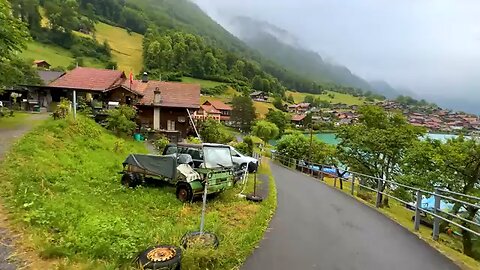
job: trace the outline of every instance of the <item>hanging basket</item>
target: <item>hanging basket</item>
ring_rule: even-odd
[[[197,248],[198,247],[217,248],[219,244],[219,242],[218,238],[215,234],[207,232],[203,232],[203,233],[196,231],[198,232],[193,232],[185,234],[182,238],[181,241],[181,246],[186,249],[193,247]]]

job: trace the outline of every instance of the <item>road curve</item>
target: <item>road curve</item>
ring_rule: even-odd
[[[375,210],[357,201],[353,198],[300,173],[291,171],[271,162],[271,168],[276,181],[278,205],[277,211],[271,222],[270,227],[259,247],[247,260],[242,269],[249,270],[273,269],[277,270],[310,269],[339,270],[397,270],[413,269],[424,270],[461,269],[452,262],[402,227]]]

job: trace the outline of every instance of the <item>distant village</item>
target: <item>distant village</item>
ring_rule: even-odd
[[[412,125],[426,128],[429,132],[446,133],[480,134],[480,120],[479,116],[430,106],[424,107],[405,105],[395,101],[387,100],[379,102],[369,103],[381,107],[387,111],[394,111],[402,113]],[[310,112],[312,115],[312,124],[330,123],[336,126],[353,124],[358,120],[357,105],[349,105],[338,103],[333,105],[328,109],[312,107],[309,103],[298,103],[300,104],[289,105],[287,110],[292,114],[292,123],[298,126],[303,126],[303,121]]]
[[[144,124],[153,128],[169,131],[180,130],[179,137],[185,137],[187,132],[185,124],[188,116],[184,108],[190,108],[194,119],[202,121],[207,118],[212,118],[229,125],[232,110],[231,106],[215,99],[210,99],[200,103],[200,88],[191,84],[151,81],[145,73],[141,81],[129,79],[122,71],[105,70],[89,68],[77,68],[67,73],[48,70],[50,66],[44,59],[33,62],[45,86],[29,86],[22,89],[10,89],[21,96],[20,100],[26,103],[24,110],[37,110],[46,109],[52,101],[60,101],[60,97],[69,97],[72,90],[76,90],[80,96],[99,97],[104,94],[104,99],[117,104],[133,104],[137,99],[141,117],[145,113],[145,117],[140,118],[146,122]],[[413,105],[407,105],[393,100],[384,100],[377,102],[367,102],[367,104],[377,105],[388,111],[401,112],[412,125],[426,128],[430,132],[436,133],[465,134],[480,134],[480,119],[477,115],[443,109],[439,107],[430,105],[423,106]],[[323,129],[334,128],[343,125],[349,125],[358,121],[358,105],[349,105],[341,103],[329,104],[328,108],[317,107],[305,102],[295,104],[285,104],[284,111],[291,113],[291,124],[298,128],[308,128],[306,122]],[[170,114],[161,117],[151,109],[146,108],[157,98],[161,99],[163,106],[171,99]],[[269,102],[270,98],[267,92],[255,91],[250,94],[252,100],[260,102]],[[8,88],[6,93],[0,96],[0,100],[5,107],[11,97]],[[174,89],[184,94],[178,97],[173,97]],[[172,112],[173,107],[182,112],[173,117]],[[95,82],[88,78],[98,78]],[[180,121],[174,124],[174,119]]]

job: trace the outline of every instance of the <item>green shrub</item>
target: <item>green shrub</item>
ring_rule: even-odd
[[[108,111],[108,116],[106,120],[106,127],[110,130],[112,130],[115,134],[120,135],[126,135],[131,136],[136,128],[136,124],[134,121],[136,114],[136,110],[132,107],[125,105],[121,105],[120,107]]]
[[[53,113],[53,118],[56,119],[62,119],[66,118],[70,111],[71,107],[71,103],[68,99],[62,98],[60,102]]]
[[[187,138],[187,142],[193,144],[201,144],[202,142],[202,140],[196,137],[191,136]]]
[[[200,135],[203,141],[207,143],[217,143],[226,144],[235,139],[234,137],[226,127],[219,122],[213,119],[209,118],[201,123],[199,126],[200,130]]]
[[[153,142],[154,147],[156,148],[158,152],[163,153],[164,148],[170,143],[170,142],[167,137],[166,137],[163,135],[159,135]]]

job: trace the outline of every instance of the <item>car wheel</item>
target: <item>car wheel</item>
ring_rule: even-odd
[[[173,270],[180,269],[180,267],[182,256],[182,251],[179,247],[164,245],[160,245],[158,246],[152,247],[142,252],[137,258],[137,262],[140,269],[166,269]]]
[[[244,172],[247,168],[247,164],[245,163],[244,163],[240,165],[240,169]]]
[[[177,183],[176,193],[176,197],[182,202],[191,202],[193,198],[193,192],[191,186],[187,183],[179,183],[178,185]]]
[[[140,177],[138,174],[134,173],[124,173],[121,179],[121,184],[127,187],[133,188],[139,185],[140,183]]]

